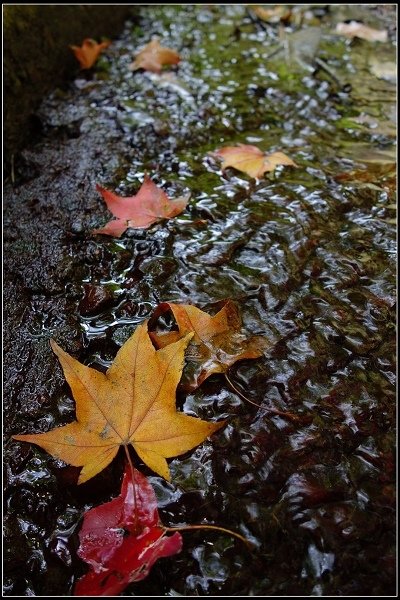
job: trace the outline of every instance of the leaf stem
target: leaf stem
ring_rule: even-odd
[[[134,514],[135,516],[135,523],[134,525],[136,530],[138,527],[137,500],[136,489],[136,485],[134,469],[129,450],[127,445],[124,445],[124,447],[127,459],[131,469],[132,477],[133,491],[135,510]]]
[[[219,526],[211,525],[187,525],[185,526],[167,527],[163,526],[166,531],[183,531],[201,529],[209,529],[214,530],[221,531],[237,538],[243,542],[247,547],[251,549],[254,544],[240,534],[231,530]]]

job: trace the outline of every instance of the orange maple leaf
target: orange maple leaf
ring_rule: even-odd
[[[169,470],[166,459],[185,453],[204,441],[210,435],[224,425],[223,421],[209,422],[177,412],[175,404],[175,391],[181,377],[185,349],[193,334],[188,335],[165,348],[156,351],[150,340],[146,322],[138,327],[134,333],[120,349],[112,365],[105,374],[82,364],[62,350],[55,342],[51,340],[51,346],[61,362],[65,376],[72,390],[76,403],[76,421],[45,433],[12,436],[17,440],[35,443],[57,458],[74,466],[83,466],[77,483],[83,483],[102,471],[114,458],[120,446],[132,445],[141,460],[154,471],[166,479],[170,479]]]
[[[73,51],[76,57],[79,62],[82,69],[90,69],[94,65],[98,58],[101,52],[108,47],[111,43],[111,41],[104,41],[99,44],[94,40],[90,38],[86,38],[82,43],[81,47],[70,45],[70,47]]]
[[[136,195],[129,197],[121,197],[97,185],[96,188],[102,195],[109,209],[117,219],[109,221],[103,228],[94,230],[94,234],[104,234],[116,237],[120,237],[128,227],[137,228],[148,228],[154,223],[164,219],[168,219],[175,216],[183,211],[187,204],[190,194],[171,200],[167,196],[164,191],[160,188],[146,175],[143,183],[139,191]]]
[[[262,177],[265,172],[269,172],[274,170],[276,166],[281,165],[297,167],[295,162],[282,152],[276,152],[265,155],[258,147],[251,145],[239,144],[236,146],[228,146],[217,150],[210,154],[223,159],[222,170],[228,167],[232,167],[247,174],[251,177],[256,178]]]
[[[154,39],[143,48],[137,55],[134,61],[129,68],[133,71],[140,69],[142,69],[156,73],[160,73],[162,69],[163,65],[174,65],[179,63],[181,59],[179,54],[175,51],[166,47],[161,46],[158,39]]]
[[[254,5],[256,6],[251,5],[250,8],[255,13],[257,17],[264,21],[269,22],[277,22],[282,21],[286,22],[290,20],[292,11],[285,6],[280,5],[267,9],[260,6]]]
[[[157,347],[163,348],[189,334],[194,334],[186,353],[186,365],[181,383],[182,388],[186,390],[194,390],[207,378],[214,373],[226,373],[231,365],[240,360],[257,358],[261,356],[269,344],[263,336],[253,336],[249,338],[242,331],[242,324],[238,309],[231,300],[227,300],[219,312],[214,317],[192,305],[184,304],[162,303],[156,308],[150,321],[150,327],[152,327],[160,315],[171,310],[178,326],[178,331],[163,333],[150,331],[150,336]]]

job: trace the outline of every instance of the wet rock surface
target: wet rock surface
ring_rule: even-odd
[[[13,155],[40,134],[41,124],[35,113],[45,93],[49,93],[57,85],[61,85],[72,76],[76,69],[76,62],[68,45],[73,44],[80,44],[84,38],[96,38],[100,36],[111,36],[120,31],[124,22],[130,14],[133,19],[135,9],[128,6],[74,5],[18,5],[6,4],[3,11],[4,69],[4,91],[6,99],[4,106],[4,159],[8,170],[15,157]]]
[[[144,469],[156,489],[162,520],[167,524],[213,523],[239,531],[256,543],[252,553],[230,537],[203,531],[185,533],[183,553],[155,564],[148,579],[127,588],[123,595],[388,595],[395,593],[395,297],[394,120],[395,84],[367,69],[372,54],[394,61],[393,13],[354,7],[367,24],[389,29],[389,42],[383,44],[340,38],[332,33],[336,22],[349,16],[350,7],[297,7],[291,29],[319,26],[322,30],[318,54],[348,87],[344,88],[314,65],[294,66],[280,55],[266,59],[279,41],[277,26],[262,22],[243,6],[142,7],[139,24],[129,24],[92,71],[79,76],[66,91],[54,91],[37,112],[43,131],[42,140],[16,157],[12,180],[6,182],[4,200],[4,353],[5,505],[5,595],[72,595],[73,583],[86,569],[76,555],[80,518],[85,510],[118,494],[123,467],[123,456],[90,482],[76,487],[78,470],[57,461],[36,446],[11,441],[10,434],[44,431],[74,420],[74,401],[49,344],[50,337],[81,361],[105,371],[126,339],[160,301],[191,302],[212,312],[218,301],[230,297],[239,303],[248,333],[266,335],[272,343],[264,358],[237,364],[229,373],[236,386],[261,408],[246,403],[214,375],[192,394],[179,394],[178,403],[189,414],[212,420],[226,417],[230,424],[193,452],[171,462],[172,482],[168,483]],[[110,220],[95,183],[126,196],[137,192],[146,171],[172,198],[190,191],[192,197],[184,214],[143,231],[130,229],[119,240],[90,233]],[[257,182],[231,169],[223,173],[208,151],[238,142],[258,145],[263,151],[285,151],[300,167],[281,169]],[[154,35],[182,54],[180,66],[160,75],[128,71],[134,53]],[[271,414],[269,408],[290,412],[297,420]]]

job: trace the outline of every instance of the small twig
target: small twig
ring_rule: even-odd
[[[13,186],[15,183],[15,175],[14,158],[15,154],[12,154],[11,157],[11,180]]]
[[[340,81],[336,74],[333,72],[323,60],[315,56],[314,60],[317,65],[324,71],[329,75],[329,77],[337,83],[340,88],[344,88],[344,84]]]
[[[251,400],[238,390],[231,380],[226,372],[224,374],[227,382],[234,392],[240,396],[244,400],[250,403],[271,413],[293,421],[298,422],[302,420],[299,416],[293,414],[293,413],[281,411],[277,409],[267,407],[263,405],[260,405]]]
[[[247,547],[251,549],[254,544],[240,534],[229,529],[213,525],[186,525],[188,526],[164,527],[165,531],[181,531],[201,529],[208,529],[220,531],[228,534],[233,536],[237,538],[247,545]]]
[[[224,374],[227,381],[229,385],[237,395],[238,395],[244,400],[250,403],[259,408],[262,408],[262,406],[254,402],[242,394],[236,387],[230,379],[226,371]]]
[[[392,98],[383,98],[385,97],[379,98],[373,98],[369,99],[365,97],[352,96],[352,99],[358,102],[363,103],[373,104],[380,103],[394,103],[395,100]]]
[[[346,86],[340,80],[337,76],[328,66],[322,59],[315,56],[314,61],[321,69],[327,73],[327,74],[340,88],[344,88]],[[285,51],[286,49],[284,45],[280,45],[262,60],[266,61],[270,59],[275,56],[281,52]]]
[[[279,53],[284,51],[284,47],[281,45],[280,45],[273,51],[262,60],[265,61],[266,61],[270,59]]]

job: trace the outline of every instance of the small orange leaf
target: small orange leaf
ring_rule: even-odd
[[[129,68],[133,71],[140,69],[142,69],[156,73],[160,73],[163,65],[174,65],[179,63],[181,59],[179,55],[176,51],[160,45],[158,39],[154,39],[143,48],[143,50],[138,53],[134,61]]]
[[[82,43],[82,46],[80,47],[74,45],[70,45],[70,47],[73,51],[76,57],[79,62],[82,69],[90,69],[94,65],[98,58],[101,52],[108,47],[112,43],[109,41],[104,41],[99,44],[94,40],[90,38],[86,38]]]
[[[229,146],[216,150],[213,155],[223,159],[222,170],[228,167],[232,167],[247,174],[251,177],[256,178],[262,177],[265,172],[270,172],[274,170],[276,166],[281,165],[297,167],[296,163],[282,152],[276,152],[266,155],[257,147],[252,145],[239,144],[236,146]]]
[[[362,23],[356,21],[352,21],[349,23],[338,23],[336,27],[335,33],[351,38],[357,37],[365,40],[373,42],[377,41],[382,42],[386,42],[388,39],[388,35],[386,30],[378,30],[362,24]]]

